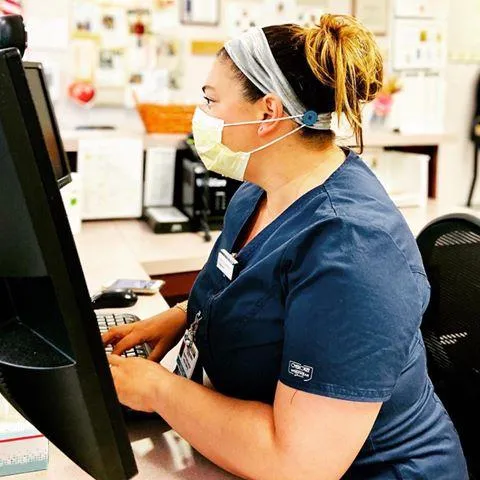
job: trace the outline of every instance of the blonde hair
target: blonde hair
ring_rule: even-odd
[[[305,29],[301,32],[305,40],[305,53],[306,59],[312,71],[321,84],[333,87],[335,94],[335,111],[339,119],[343,113],[354,131],[358,146],[363,150],[363,137],[361,111],[364,104],[373,100],[381,89],[383,80],[383,59],[372,33],[352,16],[326,14],[321,17],[319,24],[311,28]]]

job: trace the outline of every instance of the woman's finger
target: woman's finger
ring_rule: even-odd
[[[106,332],[102,334],[102,341],[104,345],[107,345],[111,344],[124,336],[120,333],[118,328],[117,327],[113,327]]]
[[[119,327],[113,327],[103,334],[102,335],[102,341],[104,345],[113,345],[130,333],[132,330],[132,326],[123,326]]]
[[[107,355],[108,362],[111,368],[113,368],[120,365],[122,362],[126,360],[126,359],[112,353],[113,354]]]
[[[164,356],[165,354],[166,346],[164,342],[160,341],[159,341],[151,352],[148,357],[148,361],[149,360],[157,362],[161,360]]]
[[[115,344],[113,349],[112,354],[117,355],[121,355],[125,351],[143,342],[142,341],[141,338],[136,335],[127,335],[120,340]]]

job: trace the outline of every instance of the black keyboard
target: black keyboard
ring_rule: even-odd
[[[119,313],[121,314],[114,313],[102,314],[96,313],[97,320],[101,335],[114,326],[123,325],[141,320],[137,316],[127,313]],[[124,352],[122,355],[126,357],[142,357],[147,358],[151,351],[150,346],[146,343],[138,345]],[[113,349],[111,345],[105,347],[106,354],[112,353]]]

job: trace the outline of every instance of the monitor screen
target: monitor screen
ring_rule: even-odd
[[[70,171],[67,158],[64,150],[49,94],[41,63],[25,62],[24,67],[27,80],[31,93],[44,139],[54,171],[57,180],[60,186],[62,186],[70,181]]]
[[[17,49],[0,50],[0,226],[0,393],[29,421],[72,460],[97,480],[125,480],[135,476],[137,469],[102,342],[97,322],[57,182],[50,163],[50,157],[19,53]]]

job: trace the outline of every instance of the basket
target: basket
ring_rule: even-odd
[[[166,105],[146,103],[137,103],[136,107],[145,127],[147,133],[168,133],[172,134],[177,133],[189,133],[192,129],[191,123],[195,109],[195,105],[178,105],[174,104]]]

